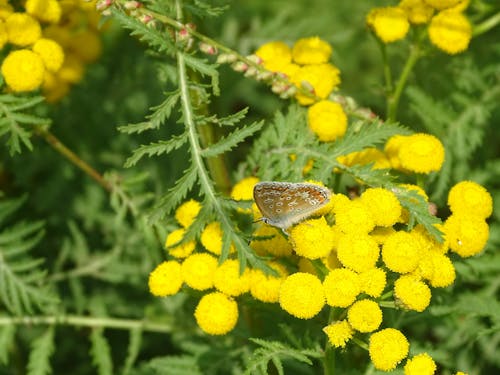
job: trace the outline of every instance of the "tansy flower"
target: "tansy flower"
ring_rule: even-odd
[[[379,257],[379,247],[375,240],[367,234],[361,233],[349,233],[351,234],[346,234],[340,237],[337,247],[337,257],[344,266],[353,270],[356,272],[363,272],[375,267],[375,265]]]
[[[297,318],[304,319],[310,319],[319,313],[325,304],[325,298],[321,282],[318,277],[307,273],[297,272],[287,277],[282,283],[279,294],[279,301],[281,308]]]
[[[71,83],[77,83],[81,81],[83,77],[84,73],[84,65],[82,61],[73,53],[67,53],[65,56],[64,62],[62,66],[58,72],[58,76],[64,81]]]
[[[33,16],[40,20],[45,22],[56,23],[60,21],[62,11],[59,2],[55,0],[27,0],[25,4],[26,11]]]
[[[412,275],[402,275],[394,282],[394,294],[397,299],[405,308],[419,312],[424,311],[429,304],[431,299],[431,292],[429,287],[422,281]]]
[[[255,250],[257,254],[261,255],[270,254],[279,257],[291,256],[293,250],[292,246],[282,234],[276,228],[266,224],[259,226],[253,234],[254,238],[250,243],[250,247]],[[266,238],[264,239],[259,239],[259,237]]]
[[[13,12],[14,14],[14,8],[9,4],[4,1],[1,3],[0,4],[0,19],[2,20],[6,20]]]
[[[302,273],[308,273],[313,275],[318,276],[317,270],[316,269],[314,265],[309,259],[301,257],[298,262],[297,264],[298,268],[298,271]]]
[[[472,36],[472,28],[470,23],[464,15],[451,9],[450,11],[442,11],[433,17],[428,28],[428,32],[431,43],[448,54],[456,54],[464,51],[467,49]]]
[[[191,254],[194,251],[196,244],[194,240],[189,241],[176,245],[178,243],[182,240],[185,234],[185,229],[181,228],[173,231],[167,237],[165,243],[165,247],[169,252],[169,254],[177,258],[185,258]]]
[[[370,148],[366,148],[361,151],[353,152],[346,155],[339,156],[337,159],[338,162],[346,166],[365,165],[373,163],[372,169],[389,169],[391,165],[385,154],[381,151],[376,148],[372,147]]]
[[[269,266],[278,272],[280,276],[266,275],[261,269],[253,269],[250,274],[250,293],[254,298],[263,302],[270,303],[279,302],[279,293],[282,282],[288,274],[285,267],[278,263],[274,262],[269,264]]]
[[[438,10],[442,10],[450,8],[455,6],[459,4],[461,0],[423,0],[425,3],[434,8]]]
[[[197,201],[192,199],[185,202],[178,207],[175,213],[175,218],[182,227],[187,228],[193,223],[201,209],[201,204]]]
[[[77,33],[74,33],[71,37],[71,48],[74,53],[79,57],[79,59],[88,64],[94,62],[98,59],[102,52],[102,42],[100,37],[98,33],[92,30],[81,30]]]
[[[220,255],[222,250],[222,235],[223,233],[220,227],[220,222],[212,222],[206,226],[202,233],[201,232],[200,241],[205,248],[209,251],[217,255]],[[230,247],[230,253],[234,252],[234,247],[232,244]]]
[[[335,234],[331,227],[327,223],[325,218],[323,217],[317,219],[310,219],[302,222],[291,228],[289,238],[297,255],[312,259],[317,259],[327,256],[333,248],[335,241]]]
[[[398,155],[401,165],[404,170],[420,173],[428,173],[440,170],[441,167],[444,161],[445,152],[442,144],[439,139],[432,135],[423,133],[418,133],[404,138],[403,142],[400,147]]]
[[[306,65],[297,70],[293,76],[291,76],[291,80],[297,87],[305,89],[321,99],[325,99],[340,83],[340,72],[336,67],[330,64],[319,64],[315,65]],[[297,92],[296,97],[300,105],[308,105],[314,103],[315,99],[306,95]]]
[[[215,288],[227,295],[232,296],[237,296],[248,292],[250,287],[250,269],[246,268],[242,275],[240,272],[240,266],[238,261],[234,259],[228,259],[221,264],[214,272],[214,284]]]
[[[483,219],[487,218],[491,215],[493,206],[492,198],[489,192],[482,186],[472,181],[462,181],[453,186],[450,190],[448,196],[448,205],[453,214],[470,215]]]
[[[390,43],[404,38],[409,30],[409,24],[408,19],[404,10],[397,7],[384,7],[382,8],[376,8],[371,10],[366,19],[368,26],[370,26],[378,37],[385,43]]]
[[[27,46],[33,43],[41,37],[41,29],[40,25],[36,19],[25,13],[13,13],[6,19],[5,24],[8,36],[8,39],[10,43],[20,46]]]
[[[44,95],[47,102],[52,103],[56,102],[66,95],[69,91],[70,87],[68,83],[62,80],[53,73],[46,70],[44,74],[44,79],[42,85],[43,96]]]
[[[275,72],[283,72],[283,67],[291,63],[292,57],[292,53],[290,47],[281,41],[272,41],[274,42],[269,42],[259,47],[255,54],[262,59],[264,67],[268,70]]]
[[[449,242],[450,249],[462,257],[470,257],[482,251],[489,237],[489,228],[487,222],[474,216],[457,215],[453,214],[445,221],[443,228]]]
[[[369,209],[363,202],[358,199],[353,201],[349,200],[337,200],[334,204],[334,209],[336,224],[341,231],[345,233],[369,233],[374,229],[375,223]]]
[[[410,359],[408,359],[404,367],[404,375],[433,375],[436,370],[436,365],[433,359],[426,353],[422,353],[417,355]]]
[[[212,335],[223,335],[231,331],[236,325],[238,318],[238,312],[237,303],[232,299],[222,293],[217,292],[213,292],[202,297],[197,306],[194,315],[198,325],[206,333]]]
[[[398,231],[388,237],[382,247],[382,258],[387,267],[392,271],[400,273],[407,273],[411,272],[416,268],[421,257],[421,245],[415,236],[410,233],[403,231]]]
[[[433,251],[427,251],[423,256],[415,272],[415,274],[429,281],[429,284],[433,287],[446,287],[450,285],[454,282],[456,275],[455,269],[450,259],[443,254]]]
[[[388,159],[392,168],[398,170],[402,169],[401,164],[399,157],[399,152],[403,143],[407,137],[400,135],[394,135],[388,139],[384,147],[384,152]]]
[[[407,16],[410,23],[415,24],[423,24],[429,22],[435,10],[430,6],[423,0],[403,0],[397,5],[404,10]]]
[[[361,292],[375,298],[380,297],[386,285],[386,274],[384,270],[380,268],[373,268],[369,270],[359,274],[359,281]]]
[[[357,296],[361,291],[359,275],[353,271],[345,268],[338,268],[330,271],[323,281],[323,286],[327,304],[333,307],[348,307],[354,302]]]
[[[0,49],[2,49],[4,47],[8,40],[8,36],[6,28],[4,22],[0,20]]]
[[[444,233],[443,224],[436,224],[434,225],[438,230],[442,232],[443,236],[443,242],[439,243],[434,236],[430,235],[423,225],[419,224],[413,228],[411,232],[419,241],[421,245],[422,249],[440,253],[444,254],[448,251],[449,247],[449,243],[445,234]]]
[[[349,307],[348,314],[348,321],[352,328],[358,331],[363,333],[372,332],[379,328],[382,321],[382,312],[378,304],[372,300],[366,299],[357,301]]]
[[[370,235],[377,243],[377,244],[381,245],[386,242],[385,241],[391,234],[395,233],[395,229],[391,226],[392,227],[376,227],[372,232],[371,230]]]
[[[340,104],[327,100],[322,100],[309,107],[308,112],[308,123],[309,127],[318,137],[320,141],[327,142],[333,141],[345,134],[347,127],[347,117]]]
[[[159,265],[150,273],[148,283],[150,293],[154,295],[154,296],[163,297],[176,294],[181,288],[183,281],[181,271],[181,265],[176,261],[165,261]]]
[[[43,38],[39,38],[33,45],[32,50],[39,55],[42,59],[46,69],[52,72],[57,72],[61,67],[63,63],[64,59],[64,53],[62,48],[59,44],[52,40]]]
[[[8,86],[15,92],[31,91],[39,88],[43,81],[45,68],[41,57],[37,54],[29,50],[22,49],[10,52],[2,62],[1,71],[4,78]]]
[[[409,347],[409,343],[405,336],[397,329],[390,328],[386,328],[371,335],[369,342],[369,355],[376,369],[383,371],[391,371],[408,355]]]
[[[253,200],[253,188],[260,180],[256,177],[248,177],[243,179],[236,184],[234,186],[231,191],[230,196],[233,199],[237,201],[242,200]],[[238,208],[239,212],[251,214],[251,209],[244,209]]]
[[[332,51],[330,44],[316,36],[317,37],[302,38],[296,41],[292,49],[292,57],[294,62],[298,64],[320,64],[328,62]]]
[[[338,321],[334,322],[327,326],[323,328],[323,332],[328,336],[329,342],[333,347],[338,348],[345,348],[346,344],[352,337],[354,332],[347,320]]]
[[[322,259],[323,264],[327,267],[328,270],[334,270],[332,269],[342,268],[343,266],[339,259],[338,259],[336,251],[331,251],[329,255],[326,257]]]
[[[402,208],[400,203],[395,194],[387,189],[379,188],[370,188],[363,192],[360,198],[361,200],[369,210],[376,226],[381,226],[390,227],[396,223],[401,214]]]
[[[464,372],[459,371],[454,375],[468,375],[468,373],[464,373]]]
[[[218,263],[216,258],[206,253],[196,253],[187,257],[182,264],[182,276],[186,284],[193,289],[198,290],[205,290],[213,287],[213,280],[215,271],[217,268]]]

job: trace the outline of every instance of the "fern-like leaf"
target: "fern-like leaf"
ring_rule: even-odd
[[[130,332],[128,349],[127,351],[127,355],[122,373],[122,375],[126,375],[129,374],[132,367],[138,356],[141,347],[142,339],[142,329],[131,329]]]
[[[14,343],[15,336],[16,330],[16,325],[11,324],[9,325],[4,325],[0,327],[0,364],[7,365],[9,356],[9,351]]]
[[[163,154],[167,154],[174,150],[179,148],[187,142],[187,132],[178,136],[174,136],[167,141],[161,141],[142,146],[134,151],[131,157],[129,157],[125,163],[125,167],[128,168],[135,165],[137,162],[145,156],[151,157],[152,156],[158,156]]]
[[[99,375],[113,375],[113,366],[110,347],[106,339],[103,334],[103,330],[99,328],[93,329],[90,337],[91,345],[91,349],[92,363],[96,366]]]
[[[213,157],[224,153],[229,151],[235,147],[240,143],[257,132],[261,129],[263,125],[263,121],[260,121],[244,127],[233,132],[229,134],[225,137],[221,139],[216,143],[209,146],[201,152],[203,157]]]
[[[32,349],[29,358],[27,368],[28,369],[27,374],[30,375],[43,375],[52,373],[50,363],[50,358],[54,351],[54,327],[49,327],[45,332],[45,333],[34,340],[31,345]]]

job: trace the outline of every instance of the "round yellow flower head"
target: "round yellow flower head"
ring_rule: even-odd
[[[202,297],[197,306],[194,315],[198,325],[205,333],[212,335],[223,335],[229,333],[236,325],[238,318],[238,310],[237,303],[232,299],[222,293],[217,292],[213,292]]]
[[[58,76],[64,81],[70,83],[76,83],[80,82],[83,78],[85,69],[82,61],[73,53],[66,53],[63,65],[58,72]]]
[[[302,222],[291,228],[289,238],[297,255],[305,257],[309,259],[316,259],[326,257],[334,247],[335,241],[335,233],[326,221],[325,217],[321,217],[318,219],[310,219]]]
[[[192,199],[185,202],[178,207],[175,213],[175,218],[179,224],[183,227],[187,229],[194,221],[199,213],[201,209],[201,204],[197,201]]]
[[[403,231],[398,231],[388,237],[382,247],[382,258],[386,266],[392,271],[399,273],[408,273],[414,271],[420,260],[422,251],[421,250],[421,245],[417,238],[410,233]]]
[[[464,15],[458,12],[451,10],[443,11],[432,18],[428,30],[430,41],[438,48],[447,53],[452,55],[462,52],[466,50],[472,37],[472,28],[470,23]]]
[[[32,50],[39,55],[42,59],[46,69],[52,72],[57,72],[61,67],[63,63],[64,59],[64,52],[61,46],[56,42],[50,39],[40,38],[33,44]]]
[[[418,133],[407,137],[405,137],[398,154],[402,169],[413,172],[420,173],[429,173],[435,171],[439,171],[444,161],[445,151],[441,141],[433,135],[422,133]]]
[[[371,148],[366,148],[361,151],[353,152],[346,155],[339,156],[337,159],[338,162],[344,165],[348,166],[373,164],[372,169],[389,169],[391,165],[385,154],[381,151],[373,147],[369,147]]]
[[[181,265],[176,261],[164,261],[159,265],[150,273],[148,283],[150,293],[158,297],[163,297],[176,294],[181,288],[183,281],[181,271]]]
[[[216,258],[206,253],[196,253],[187,257],[182,264],[182,276],[186,284],[193,289],[198,290],[204,290],[212,288],[214,284],[213,280],[215,271],[217,270],[218,263]]]
[[[378,245],[374,239],[367,234],[361,233],[349,233],[340,237],[337,247],[337,257],[344,266],[353,270],[356,272],[363,272],[368,270],[374,268],[379,256],[380,251]]]
[[[273,262],[268,265],[278,272],[279,276],[267,275],[260,269],[252,269],[250,276],[250,294],[256,299],[268,303],[274,303],[279,301],[279,293],[281,285],[288,273],[284,266],[276,262]]]
[[[376,369],[383,371],[391,371],[408,355],[409,347],[409,343],[405,336],[397,329],[387,328],[374,333],[370,336],[369,345],[369,355]]]
[[[254,187],[260,180],[256,177],[248,177],[244,178],[236,184],[234,186],[230,194],[230,197],[235,200],[253,200],[253,191]]]
[[[292,53],[290,47],[282,41],[272,41],[274,42],[269,42],[259,47],[255,54],[262,59],[264,67],[268,70],[275,72],[282,72],[283,67],[291,63],[292,59]]]
[[[176,245],[178,243],[182,240],[185,234],[185,229],[181,228],[174,231],[167,235],[165,243],[165,247],[169,252],[169,254],[177,258],[185,258],[191,254],[195,250],[196,244],[194,240],[189,241]]]
[[[374,31],[378,38],[382,40],[385,43],[390,43],[404,38],[408,32],[409,28],[409,22],[405,12],[403,9],[396,7],[383,7],[381,8],[376,8],[371,10],[366,19],[367,23]]]
[[[375,298],[380,297],[386,285],[386,274],[384,270],[380,268],[373,268],[369,270],[359,274],[360,288],[362,292],[370,296]]]
[[[279,302],[282,309],[294,316],[301,319],[308,319],[312,318],[320,312],[325,303],[325,298],[322,285],[318,277],[308,273],[297,272],[289,276],[282,282],[279,294]]]
[[[449,248],[449,244],[447,239],[444,233],[443,224],[435,224],[434,226],[443,233],[443,242],[439,243],[432,235],[430,235],[423,225],[419,224],[412,229],[411,233],[417,237],[421,244],[422,249],[443,254],[447,252]]]
[[[382,322],[382,311],[379,306],[376,302],[368,299],[363,299],[356,302],[349,307],[348,314],[348,321],[352,328],[358,331],[363,333],[372,332],[379,328],[379,327]]]
[[[5,23],[0,20],[0,49],[2,49],[4,47],[8,40],[8,36],[6,28]]]
[[[383,188],[370,188],[363,192],[360,198],[361,200],[369,210],[377,226],[391,227],[397,222],[401,214],[402,210],[401,204],[396,196],[393,192]]]
[[[395,232],[395,230],[392,226],[390,227],[376,227],[372,232],[371,230],[370,235],[379,245],[383,245],[388,237]]]
[[[470,215],[483,219],[487,218],[491,215],[493,207],[493,202],[490,194],[483,186],[471,181],[462,181],[453,186],[449,192],[448,197],[448,205],[453,214]]]
[[[352,338],[354,331],[346,319],[341,321],[334,322],[327,326],[323,328],[323,332],[328,336],[329,342],[333,347],[338,348],[344,348],[349,340]]]
[[[44,22],[54,23],[58,23],[61,17],[62,11],[61,7],[58,1],[54,0],[27,0],[25,4],[26,11],[33,16],[40,20]]]
[[[13,13],[6,19],[5,24],[8,36],[8,39],[10,43],[20,46],[27,46],[33,43],[41,37],[41,29],[40,25],[36,19],[25,13]]]
[[[99,35],[96,31],[87,29],[79,32],[73,35],[70,40],[71,46],[72,51],[79,57],[79,59],[88,64],[94,62],[101,56],[102,50],[102,43],[101,39]]]
[[[392,168],[399,170],[401,169],[401,165],[399,157],[399,153],[401,146],[404,142],[407,136],[398,135],[394,135],[388,139],[384,147],[384,151],[389,161]]]
[[[443,228],[449,242],[450,249],[462,257],[470,257],[482,251],[489,237],[489,227],[485,220],[468,215],[458,215],[452,214],[445,222]]]
[[[425,3],[437,10],[442,10],[454,7],[458,5],[461,1],[462,0],[423,0]]]
[[[407,16],[410,23],[415,24],[423,24],[429,22],[435,10],[430,6],[423,0],[403,0],[397,5],[405,11]]]
[[[250,269],[246,268],[242,275],[240,272],[240,266],[238,261],[234,259],[228,259],[221,264],[214,272],[214,285],[216,289],[225,294],[231,296],[239,296],[249,291],[250,287]]]
[[[4,1],[4,2],[0,4],[0,20],[6,20],[13,12],[14,14],[14,8],[9,4]]]
[[[347,117],[341,105],[337,103],[327,100],[323,100],[314,104],[308,108],[308,123],[309,127],[318,137],[320,141],[327,142],[335,141],[337,138],[341,137],[345,134],[347,127]]]
[[[39,88],[43,82],[45,69],[42,58],[37,54],[29,50],[22,49],[10,52],[2,62],[1,71],[4,78],[8,86],[15,92],[31,91]]]
[[[360,279],[358,274],[351,270],[344,268],[332,269],[325,278],[323,282],[323,286],[327,304],[333,307],[347,307],[351,305],[361,291]]]
[[[336,225],[343,233],[369,233],[374,229],[375,223],[369,209],[363,202],[358,199],[353,201],[349,200],[339,200],[334,203],[334,209]]]
[[[464,372],[459,371],[454,375],[468,375],[468,373],[464,373]]]
[[[222,237],[223,233],[220,226],[220,222],[212,222],[207,225],[201,234],[200,241],[205,248],[209,251],[216,255],[220,255],[222,250]],[[230,248],[230,253],[234,253],[234,247],[231,243]]]
[[[298,64],[320,64],[328,62],[332,52],[332,48],[330,44],[316,36],[317,37],[302,38],[296,41],[293,47],[292,52],[292,57],[294,62]]]
[[[436,365],[434,361],[431,356],[426,353],[422,353],[417,355],[410,359],[408,359],[404,367],[404,375],[433,375],[436,370]]]
[[[44,74],[44,78],[42,86],[43,95],[45,96],[46,101],[50,103],[54,103],[58,101],[64,97],[68,93],[70,89],[70,85],[66,82],[62,81],[59,77],[52,73],[46,70]]]
[[[325,63],[326,64],[308,65],[304,66],[297,70],[291,77],[291,81],[299,88],[304,88],[321,99],[325,99],[340,83],[340,71],[333,65]],[[300,105],[309,105],[315,102],[315,99],[298,92],[295,96]]]
[[[429,304],[431,299],[431,289],[422,281],[412,275],[402,275],[394,282],[394,294],[398,301],[407,309],[421,312],[425,310]]]
[[[277,228],[271,226],[266,224],[263,224],[257,228],[257,229],[254,233],[254,237],[269,237],[261,240],[257,238],[250,242],[250,247],[255,250],[257,254],[262,255],[270,254],[277,257],[284,257],[292,255],[293,250],[292,246]]]

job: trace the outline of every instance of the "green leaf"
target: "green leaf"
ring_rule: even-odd
[[[90,336],[91,345],[91,349],[92,363],[96,366],[99,375],[113,375],[113,367],[110,347],[106,339],[103,334],[103,330],[99,328],[94,328]]]
[[[179,148],[187,142],[187,133],[184,133],[178,136],[174,136],[167,141],[162,141],[151,143],[148,145],[143,145],[134,151],[132,156],[127,159],[125,163],[125,167],[128,168],[135,165],[141,159],[145,156],[151,157],[152,156],[158,156],[163,154],[167,154],[174,150]]]
[[[250,125],[246,126],[231,133],[214,144],[211,145],[206,149],[202,151],[202,157],[213,157],[224,153],[229,151],[247,138],[251,136],[257,132],[261,129],[264,124],[262,120],[261,122],[256,122]]]
[[[128,348],[127,351],[127,355],[122,373],[122,375],[126,375],[129,374],[135,361],[136,361],[139,354],[141,348],[142,338],[142,333],[143,333],[141,329],[133,329],[129,331],[130,335]]]
[[[198,58],[188,54],[182,54],[185,62],[187,66],[203,75],[210,76],[211,78],[211,85],[214,95],[218,96],[220,94],[219,83],[219,74],[216,65],[206,63],[206,60]]]
[[[148,366],[154,370],[155,375],[199,375],[203,374],[198,365],[196,358],[189,356],[168,356],[170,357],[165,357],[154,359],[149,362]]]
[[[50,358],[54,351],[54,327],[51,326],[46,330],[44,334],[35,339],[32,343],[31,347],[32,349],[29,358],[27,368],[28,369],[27,374],[30,375],[40,375],[51,374],[52,370],[50,364]]]
[[[16,325],[12,324],[0,326],[0,364],[7,365],[9,357],[9,351],[11,350],[14,343],[16,330]]]

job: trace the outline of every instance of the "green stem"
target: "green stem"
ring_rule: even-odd
[[[393,91],[393,86],[392,75],[389,62],[388,61],[386,44],[377,38],[375,39],[379,42],[379,46],[381,50],[383,63],[383,67],[385,83],[385,92],[387,97],[389,97]],[[391,102],[387,99],[386,109],[386,113],[390,112],[389,104]]]
[[[474,27],[472,34],[474,37],[478,36],[487,32],[495,27],[500,24],[500,11],[489,18]]]
[[[172,332],[173,328],[170,324],[161,324],[138,320],[125,319],[107,318],[102,318],[83,316],[65,315],[67,316],[38,316],[0,317],[0,327],[14,324],[19,325],[31,326],[34,325],[47,325],[51,326],[58,325],[99,328],[120,329],[124,330],[139,329],[145,331],[161,333],[168,333]]]

